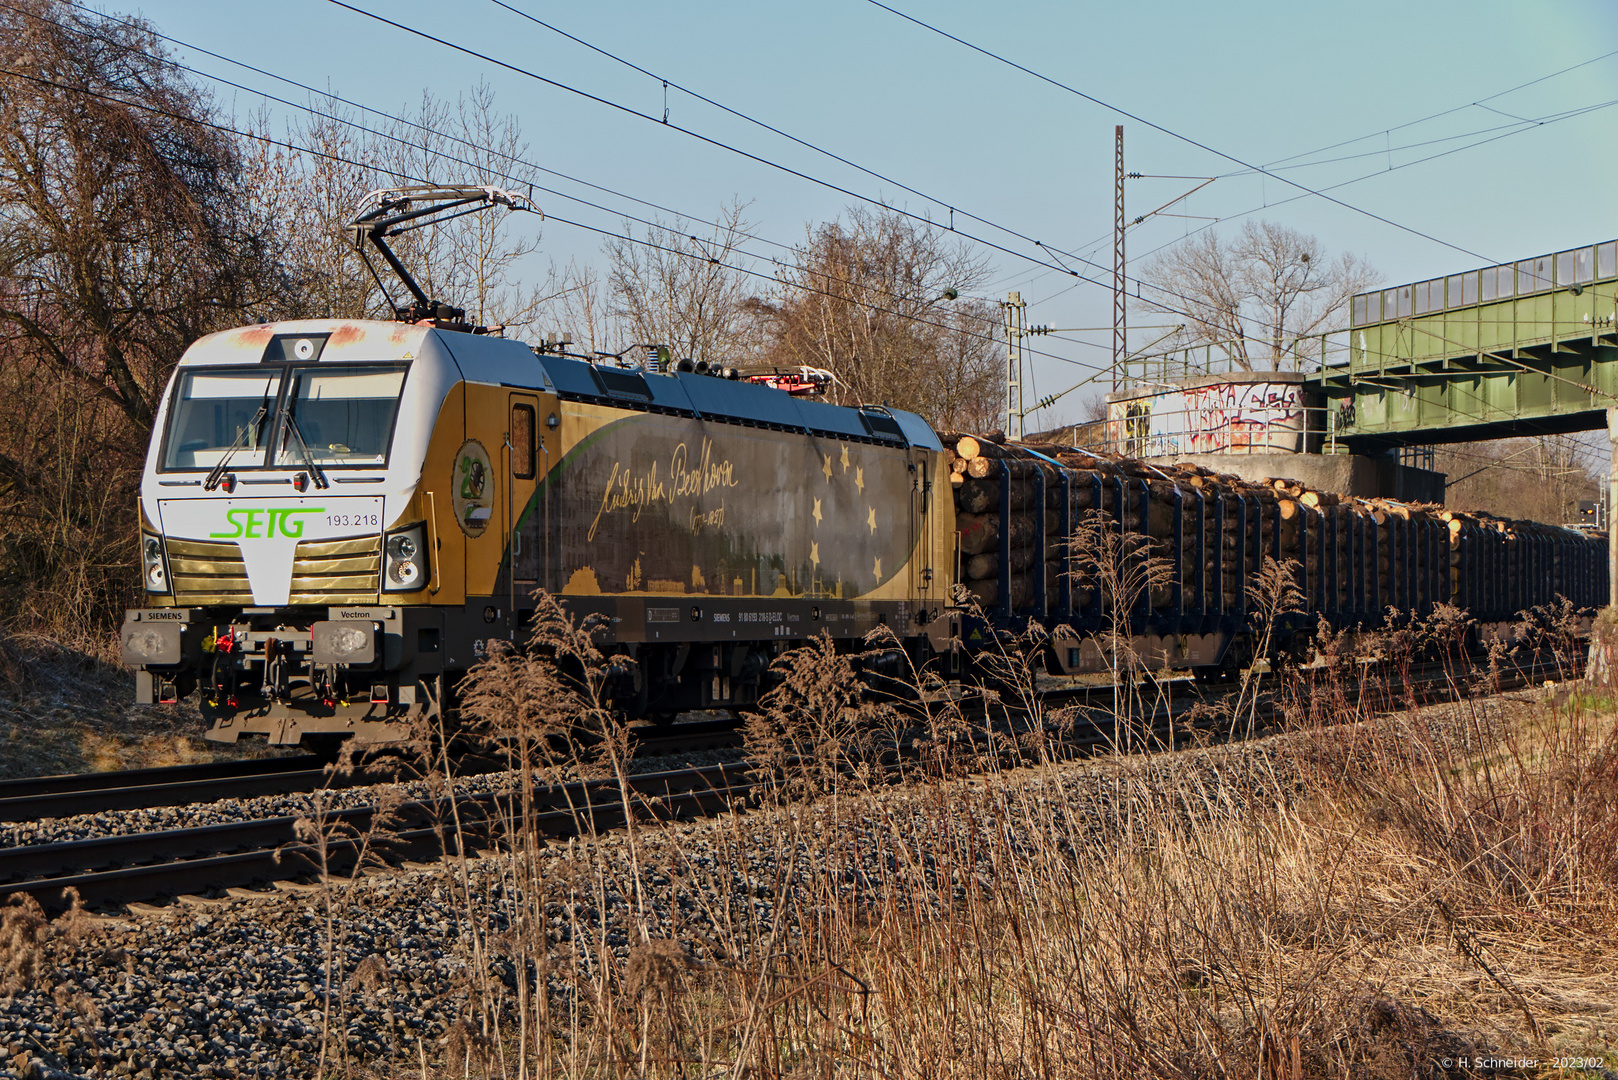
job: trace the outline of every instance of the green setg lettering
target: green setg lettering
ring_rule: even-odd
[[[272,507],[267,509],[255,508],[234,508],[225,513],[226,522],[234,526],[233,531],[209,533],[209,539],[272,538],[278,534],[283,537],[297,539],[303,536],[305,522],[302,515],[325,513],[325,508],[289,507]]]
[[[271,519],[269,528],[272,533],[278,528],[281,536],[291,538],[300,538],[303,534],[305,521],[297,515],[325,513],[324,508],[303,508],[275,508],[270,511]]]
[[[225,516],[227,523],[235,526],[234,531],[209,533],[209,537],[215,539],[233,539],[243,536],[243,525],[240,517],[247,512],[241,509],[228,510]]]

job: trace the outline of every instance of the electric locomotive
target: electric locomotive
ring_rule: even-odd
[[[199,339],[180,359],[158,413],[141,483],[140,552],[145,605],[127,612],[121,643],[143,704],[198,696],[215,742],[261,735],[276,744],[397,741],[434,709],[493,640],[518,640],[539,587],[554,593],[577,618],[593,618],[598,646],[615,657],[614,703],[630,715],[663,719],[683,710],[754,704],[773,656],[822,632],[852,640],[885,623],[913,650],[942,649],[955,630],[946,611],[955,520],[948,482],[935,484],[942,445],[922,418],[895,409],[834,407],[680,363],[663,372],[547,352],[486,332],[420,292],[383,241],[431,212],[517,199],[485,188],[381,193],[376,212],[356,223],[356,242],[380,249],[416,296],[399,321],[314,320],[241,327]]]

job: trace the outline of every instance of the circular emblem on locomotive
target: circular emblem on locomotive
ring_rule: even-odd
[[[487,452],[478,440],[467,440],[456,453],[452,478],[452,501],[455,517],[463,532],[472,537],[481,536],[491,521],[494,496],[493,470]]]

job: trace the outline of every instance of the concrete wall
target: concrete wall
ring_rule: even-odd
[[[1443,503],[1445,474],[1401,465],[1394,459],[1342,454],[1335,455],[1280,453],[1241,454],[1219,453],[1174,455],[1168,460],[1190,463],[1213,470],[1234,474],[1253,481],[1269,478],[1288,478],[1315,489],[1369,498],[1378,497],[1403,501]]]
[[[1182,454],[1215,452],[1268,454],[1274,451],[1305,451],[1307,405],[1303,374],[1292,372],[1240,372],[1181,380],[1171,384],[1145,384],[1108,394],[1108,436],[1111,450],[1129,457],[1152,458]]]

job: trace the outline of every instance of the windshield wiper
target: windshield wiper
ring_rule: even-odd
[[[314,460],[297,424],[293,409],[289,406],[286,419],[288,428],[296,440],[303,459],[318,489],[324,489],[329,486],[324,474]]]
[[[241,449],[250,431],[254,430],[256,425],[267,416],[267,404],[262,404],[255,413],[239,431],[236,438],[206,478],[203,485],[204,490],[211,491],[217,488],[227,469],[229,462],[236,452]]]

